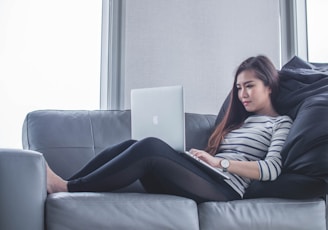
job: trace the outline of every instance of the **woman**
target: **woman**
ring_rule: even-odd
[[[229,174],[231,180],[216,180],[201,169],[179,154],[164,142],[155,138],[147,138],[140,141],[130,140],[104,150],[71,178],[67,182],[57,175],[47,166],[47,188],[49,193],[64,191],[74,192],[79,191],[96,191],[100,192],[111,191],[124,187],[139,179],[147,192],[177,195],[191,198],[198,202],[211,201],[224,201],[241,199],[251,180],[275,180],[281,172],[282,162],[280,153],[293,121],[287,116],[280,116],[275,109],[275,100],[278,89],[278,73],[271,61],[265,56],[250,57],[242,63],[236,71],[229,107],[222,121],[215,129],[208,142],[208,146],[205,150],[191,149],[191,153],[215,167],[221,168]]]

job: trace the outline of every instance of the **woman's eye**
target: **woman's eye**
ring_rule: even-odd
[[[252,85],[246,85],[247,88],[252,88],[254,86]]]

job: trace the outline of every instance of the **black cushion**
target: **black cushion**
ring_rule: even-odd
[[[250,186],[246,191],[244,195],[244,199],[254,198],[273,197],[277,198],[296,199],[308,199],[318,197],[324,197],[326,190],[326,184],[323,180],[317,179],[302,175],[296,174],[282,174],[274,181],[253,181]]]
[[[328,179],[328,64],[317,64],[309,63],[295,56],[291,61],[284,65],[280,72],[280,92],[278,98],[278,108],[280,113],[289,115],[294,121],[293,125],[287,138],[282,153],[284,165],[284,172],[291,172],[310,176],[316,178]]]

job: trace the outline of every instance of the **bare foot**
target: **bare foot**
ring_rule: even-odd
[[[49,194],[59,192],[67,192],[67,181],[64,180],[52,171],[48,165],[49,164],[46,164],[47,170],[47,190]]]

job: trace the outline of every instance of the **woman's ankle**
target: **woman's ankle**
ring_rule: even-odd
[[[52,171],[48,165],[47,166],[47,190],[49,194],[59,192],[66,192],[68,191],[67,186],[67,181],[64,180]]]

